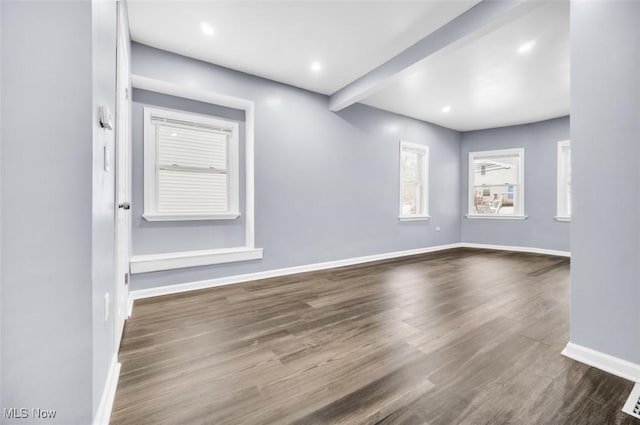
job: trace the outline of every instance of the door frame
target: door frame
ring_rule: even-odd
[[[129,261],[131,249],[131,210],[122,208],[122,204],[131,206],[131,92],[129,30],[125,2],[117,1],[116,79],[116,160],[115,209],[114,213],[115,227],[115,255],[114,310],[114,339],[115,353],[119,351],[125,321],[129,314]]]

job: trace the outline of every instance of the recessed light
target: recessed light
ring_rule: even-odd
[[[209,24],[205,22],[201,22],[201,29],[204,34],[208,36],[213,36],[214,34],[214,28]]]
[[[447,105],[447,106],[442,107],[441,111],[444,113],[447,113],[451,111],[451,106]]]
[[[322,69],[323,68],[321,63],[318,61],[313,61],[310,66],[310,69],[314,72],[320,72]]]
[[[535,46],[536,42],[537,41],[534,40],[530,41],[521,45],[518,50],[519,53],[525,53],[529,51]]]

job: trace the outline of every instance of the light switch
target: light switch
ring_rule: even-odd
[[[111,112],[108,107],[109,106],[103,105],[99,107],[99,120],[101,127],[110,130],[114,129],[113,128],[113,121]]]

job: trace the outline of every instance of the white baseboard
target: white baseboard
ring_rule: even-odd
[[[117,360],[117,354],[114,354],[110,367],[103,391],[101,399],[94,418],[93,425],[109,425],[119,377],[121,365]]]
[[[529,247],[512,246],[504,245],[483,244],[475,243],[470,243],[465,242],[461,243],[461,247],[472,248],[484,249],[497,250],[501,250],[519,252],[534,253],[566,257],[570,257],[571,255],[569,251],[552,250],[548,249]]]
[[[130,309],[133,305],[133,300],[172,294],[221,286],[268,278],[341,267],[401,257],[433,252],[462,247],[513,251],[556,255],[566,257],[570,256],[569,252],[535,248],[466,243],[454,243],[445,245],[379,254],[320,263],[284,268],[207,280],[130,291]]]
[[[401,257],[426,253],[461,247],[459,243],[445,245],[379,254],[320,263],[284,268],[207,280],[193,282],[139,290],[134,290],[129,293],[132,300],[140,299],[184,292],[215,287],[274,277],[347,266]]]
[[[133,308],[133,301],[134,301],[133,297],[129,294],[128,297],[127,315],[127,319],[129,319],[131,317]]]
[[[569,342],[562,352],[562,355],[577,361],[634,382],[640,382],[640,365],[628,361],[576,344]]]

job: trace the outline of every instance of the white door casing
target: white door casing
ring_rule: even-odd
[[[128,30],[125,10],[122,3],[118,2],[117,60],[117,86],[116,147],[116,197],[115,214],[116,236],[116,278],[114,290],[115,298],[114,302],[115,323],[114,340],[116,351],[118,351],[127,314],[129,263],[130,250],[131,182],[131,158],[130,117],[131,109],[130,56],[128,40]]]

